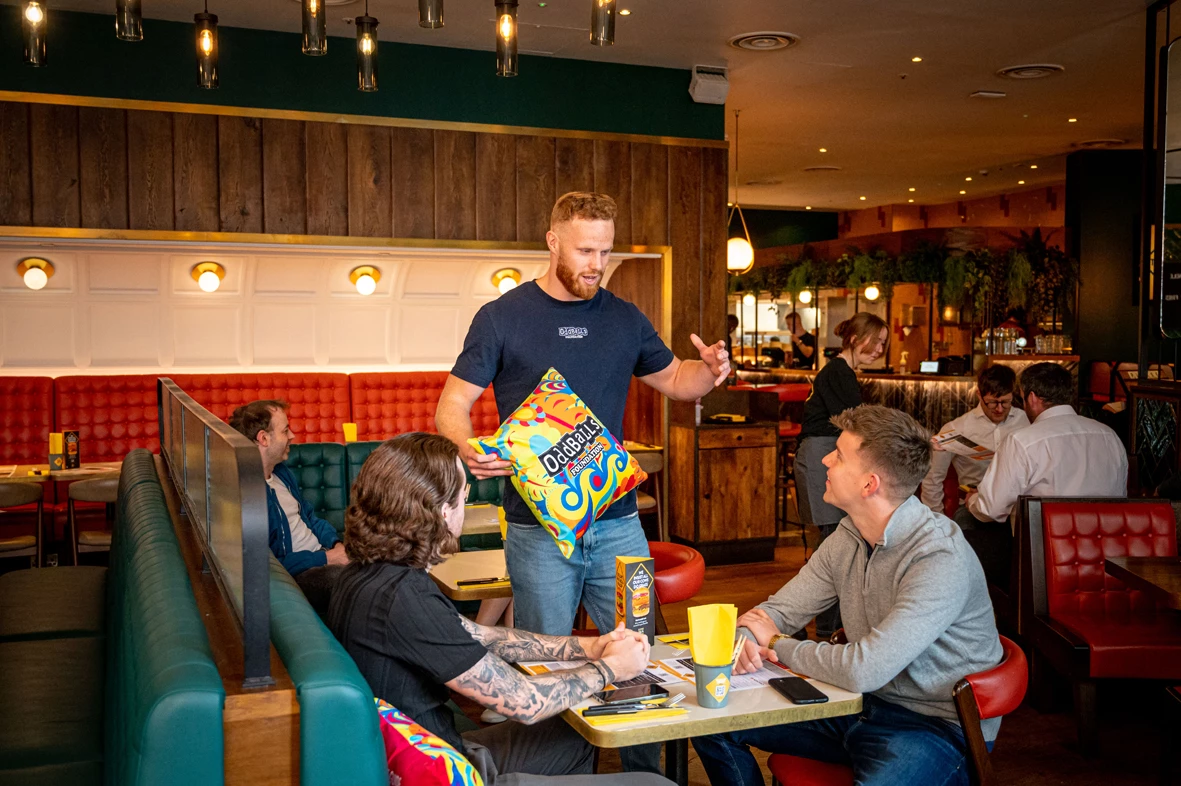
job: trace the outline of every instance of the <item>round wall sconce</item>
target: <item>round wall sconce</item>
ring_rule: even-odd
[[[373,294],[376,289],[376,285],[381,276],[380,270],[372,266],[364,265],[354,268],[350,273],[349,278],[350,282],[354,284],[359,294],[366,296]]]
[[[809,290],[804,290],[799,293],[798,298],[798,302],[805,305],[811,303],[812,299],[812,292]]]
[[[191,277],[195,280],[202,291],[210,293],[216,291],[225,275],[225,268],[216,262],[208,261],[196,264],[191,271]]]
[[[867,301],[876,301],[880,296],[880,289],[875,285],[870,285],[865,290],[864,295]]]
[[[55,272],[53,264],[47,260],[39,258],[27,258],[17,263],[17,273],[21,276],[26,287],[34,291],[43,289]]]
[[[491,279],[492,284],[502,295],[518,286],[521,281],[521,274],[519,270],[512,268],[504,268],[493,273]]]

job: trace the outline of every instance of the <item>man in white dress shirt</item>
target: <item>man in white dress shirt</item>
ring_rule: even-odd
[[[1128,461],[1124,446],[1111,428],[1076,413],[1071,405],[1074,389],[1069,371],[1054,363],[1038,363],[1028,367],[1020,374],[1020,386],[1024,396],[1026,413],[1034,423],[1025,429],[1017,430],[1001,441],[992,464],[978,486],[978,493],[968,495],[966,516],[955,516],[978,555],[991,582],[1007,587],[1012,538],[1010,519],[1020,496],[1059,497],[1124,497],[1127,490]]]
[[[940,434],[953,430],[990,451],[995,451],[1004,437],[1015,430],[1029,426],[1029,420],[1024,411],[1012,406],[1016,387],[1016,375],[1012,369],[1003,365],[994,365],[982,370],[978,376],[976,394],[980,404],[963,415],[950,421],[940,429]],[[921,501],[935,513],[944,513],[944,481],[950,467],[954,466],[960,485],[976,487],[984,476],[991,463],[991,459],[979,460],[945,451],[937,448],[933,454],[930,470],[922,482]]]

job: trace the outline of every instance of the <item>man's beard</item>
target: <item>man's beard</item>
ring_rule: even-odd
[[[559,280],[570,294],[584,300],[590,300],[597,294],[602,279],[600,274],[599,280],[593,285],[586,285],[561,256],[559,256],[556,273]]]

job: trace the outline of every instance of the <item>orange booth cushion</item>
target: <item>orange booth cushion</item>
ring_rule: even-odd
[[[350,381],[354,419],[358,426],[358,439],[362,441],[384,439],[403,433],[416,431],[435,432],[435,410],[449,373],[444,371],[430,372],[384,372],[351,374]],[[471,414],[475,436],[493,434],[501,425],[491,387],[488,387],[474,405]]]

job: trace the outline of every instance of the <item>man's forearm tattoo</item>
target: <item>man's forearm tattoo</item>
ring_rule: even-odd
[[[562,712],[610,683],[613,677],[610,667],[600,661],[591,662],[577,668],[535,676],[527,676],[490,651],[471,669],[450,685],[468,697],[505,716],[526,724],[535,723]]]
[[[584,660],[590,657],[577,637],[563,637],[542,635],[510,628],[482,626],[461,616],[461,622],[474,639],[509,663],[531,660]]]

